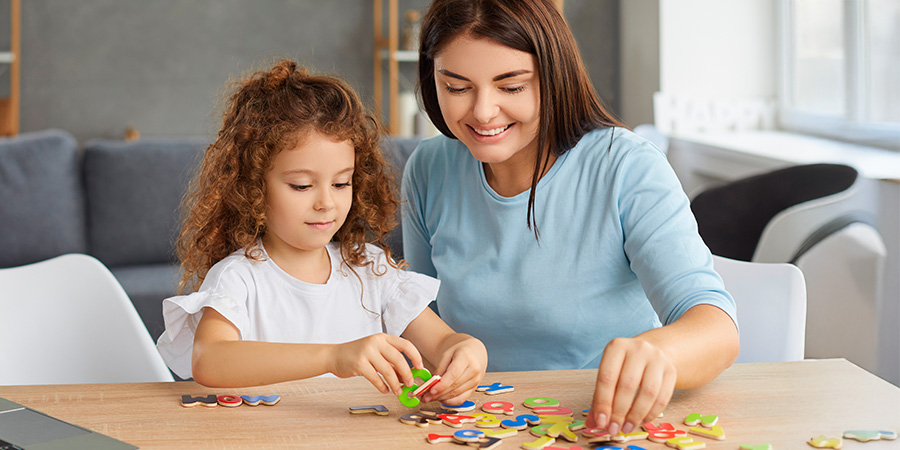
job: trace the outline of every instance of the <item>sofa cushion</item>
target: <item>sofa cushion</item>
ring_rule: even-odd
[[[83,194],[80,176],[78,144],[70,134],[59,130],[48,130],[39,132],[22,134],[17,137],[0,139],[0,231],[0,267],[8,267],[36,262],[67,253],[86,253],[88,249]]]
[[[408,159],[417,146],[421,139],[416,137],[410,138],[388,138],[383,141],[381,147],[387,161],[392,167],[395,184],[398,196],[400,195],[400,186],[405,165]],[[398,226],[386,237],[386,241],[391,250],[392,259],[398,260],[403,259],[402,234],[402,229],[399,224],[401,211],[398,210]]]
[[[144,139],[136,141],[119,141],[94,139],[86,143],[84,151],[84,173],[90,253],[110,267],[140,264],[171,263],[175,261],[174,244],[180,228],[179,211],[180,201],[208,143],[200,139]]]

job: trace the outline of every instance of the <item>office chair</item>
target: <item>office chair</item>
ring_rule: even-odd
[[[807,311],[807,299],[803,273],[793,264],[772,264],[745,262],[713,255],[714,268],[722,278],[726,289],[735,300],[740,331],[740,352],[736,362],[774,362],[803,360]]]
[[[700,234],[713,254],[744,261],[763,263],[794,263],[803,271],[809,300],[806,333],[806,357],[844,357],[873,372],[877,367],[880,292],[886,254],[884,242],[874,226],[874,198],[871,181],[862,178],[853,167],[834,164],[814,164],[794,166],[726,183],[701,192],[691,203]]]
[[[29,265],[0,269],[0,358],[4,363],[4,370],[0,371],[0,385],[68,384],[173,381],[173,377],[157,351],[149,334],[124,290],[105,266],[93,257],[81,254],[67,254]]]

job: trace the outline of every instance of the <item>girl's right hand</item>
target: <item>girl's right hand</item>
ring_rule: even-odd
[[[422,358],[418,351],[412,343],[403,338],[381,333],[346,343],[334,345],[329,360],[329,371],[340,378],[347,378],[355,376],[363,376],[382,393],[392,392],[396,395],[402,394],[401,385],[410,386],[414,385],[414,379],[404,355],[409,358],[415,368],[423,368]]]

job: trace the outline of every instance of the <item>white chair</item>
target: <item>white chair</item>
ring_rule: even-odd
[[[803,272],[807,288],[806,358],[843,357],[880,376],[890,378],[889,368],[880,366],[896,354],[896,340],[884,339],[887,329],[894,324],[882,316],[882,289],[885,276],[886,246],[876,227],[875,216],[878,198],[873,180],[863,178],[853,167],[837,164],[812,164],[792,166],[736,180],[708,189],[693,199],[691,204],[701,236],[714,254],[740,260],[761,263],[793,263]]]
[[[121,286],[105,266],[93,257],[81,254],[68,254],[33,264],[0,270],[0,357],[5,367],[0,373],[0,385],[65,384],[174,381],[134,307]]]
[[[806,279],[809,304],[807,317],[806,356],[812,358],[826,358],[843,357],[873,373],[882,375],[879,360],[887,357],[888,352],[897,352],[897,342],[880,342],[879,334],[882,327],[892,326],[881,320],[883,315],[883,300],[879,288],[882,284],[887,249],[879,233],[868,224],[856,222],[842,228],[813,245],[796,260],[796,264],[803,272]]]
[[[740,261],[713,255],[714,268],[722,278],[726,289],[734,297],[737,308],[737,318],[740,330],[740,352],[736,363],[762,362],[797,361],[804,359],[805,332],[807,303],[805,279],[800,269],[791,264],[771,264]]]

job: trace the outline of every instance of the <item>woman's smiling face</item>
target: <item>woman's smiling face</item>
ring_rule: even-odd
[[[450,130],[470,151],[477,160],[493,165],[524,165],[533,166],[536,155],[540,113],[540,85],[535,55],[507,47],[492,40],[463,34],[454,38],[434,57],[437,96],[443,118]]]

